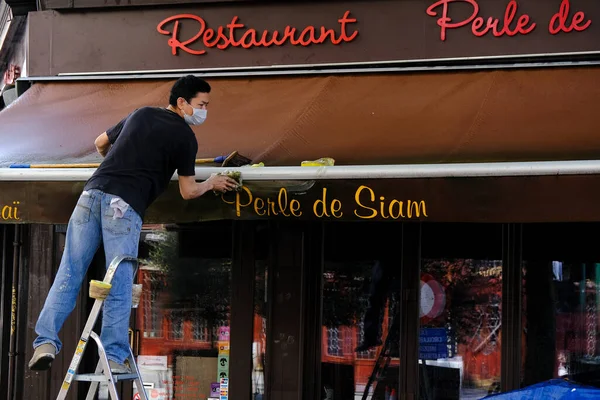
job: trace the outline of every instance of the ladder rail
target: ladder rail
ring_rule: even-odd
[[[87,396],[86,395],[86,400],[94,400],[95,395],[99,387],[100,382],[93,381],[90,385]],[[98,361],[96,369],[94,373],[94,374],[98,374],[102,373],[102,365],[101,361]]]
[[[140,396],[140,400],[148,400],[139,369],[132,350],[130,347],[130,364],[132,369],[132,373],[133,373],[138,376],[137,377],[134,381],[135,384],[138,392]]]
[[[108,384],[108,387],[110,398],[114,400],[119,400],[114,378],[110,368],[109,361],[106,355],[103,344],[102,344],[98,335],[94,332],[91,333],[92,337],[96,342],[98,346],[98,350],[100,359],[99,364],[102,364],[103,373],[105,377]],[[91,386],[88,392],[88,398],[92,388]],[[91,393],[95,394],[95,391]]]
[[[372,371],[369,377],[361,398],[363,400],[367,400],[371,395],[375,395],[380,378],[386,375],[392,358],[392,347],[395,342],[399,342],[400,335],[399,328],[399,319],[397,315],[393,317],[393,318],[384,343],[381,348]],[[373,387],[373,394],[370,393],[371,387]]]
[[[107,377],[103,372],[103,355],[105,359],[105,351],[99,337],[92,331],[92,338],[95,340],[99,347],[100,360],[99,361],[96,368],[95,373],[90,376],[82,375],[76,375],[76,380],[81,381],[90,381],[90,386],[85,400],[94,400],[96,394],[101,383],[108,383],[110,388],[111,383]],[[132,350],[130,349],[129,359],[132,370],[132,374],[112,375],[112,384],[116,384],[118,381],[129,380],[133,380],[140,396],[140,400],[148,400],[147,396],[145,392],[141,378],[141,374],[138,367]]]
[[[76,349],[58,394],[56,400],[65,400],[75,378],[84,353],[87,347],[90,337],[96,341],[99,350],[100,360],[96,369],[96,373],[100,373],[99,369],[103,369],[109,384],[109,391],[113,400],[118,400],[115,384],[104,349],[99,337],[93,330],[103,306],[104,300],[96,299],[82,333]],[[104,278],[103,282],[110,285],[118,267],[123,261],[129,261],[137,263],[137,258],[134,257],[121,255],[114,258],[109,265]],[[143,400],[146,400],[146,398],[138,368],[130,348],[130,364],[135,367],[137,377],[136,382],[140,382],[138,389]],[[89,399],[91,389],[94,387],[97,391],[98,382],[92,382],[86,398]],[[91,394],[93,399],[95,391]]]

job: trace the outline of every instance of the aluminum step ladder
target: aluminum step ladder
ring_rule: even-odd
[[[109,393],[111,400],[119,400],[116,385],[117,382],[128,381],[134,381],[139,394],[140,400],[148,400],[146,395],[140,373],[133,354],[131,350],[128,359],[132,373],[128,374],[113,374],[110,369],[109,362],[99,336],[93,330],[103,305],[104,300],[96,299],[79,341],[75,352],[57,398],[57,400],[65,400],[72,385],[73,381],[90,382],[90,387],[85,400],[93,400],[99,387],[100,383],[107,383]],[[78,374],[78,368],[90,337],[96,342],[100,359],[94,374]],[[110,284],[119,265],[124,261],[132,261],[137,263],[137,259],[133,257],[121,256],[117,256],[110,264],[103,281],[105,283]]]

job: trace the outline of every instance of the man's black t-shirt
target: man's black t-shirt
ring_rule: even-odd
[[[198,146],[194,133],[187,123],[177,114],[164,108],[144,107],[135,111],[106,132],[112,146],[103,162],[86,184],[84,190],[97,189],[120,197],[126,202],[143,218],[146,210],[150,205],[166,188],[175,171],[182,176],[195,176],[195,162]]]

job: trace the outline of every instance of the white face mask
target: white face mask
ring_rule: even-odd
[[[207,115],[207,110],[205,109],[200,109],[192,107],[194,113],[190,116],[183,112],[185,122],[189,124],[190,125],[199,125],[206,121]]]

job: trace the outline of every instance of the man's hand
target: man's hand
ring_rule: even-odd
[[[221,175],[214,175],[205,181],[200,183],[197,183],[194,176],[179,176],[179,182],[180,192],[183,199],[188,200],[203,196],[207,191],[224,192],[237,189],[238,184],[235,180],[227,176]]]
[[[218,192],[223,193],[227,191],[234,190],[237,188],[238,184],[235,180],[228,176],[224,175],[212,175],[206,182],[211,186],[211,190]]]

